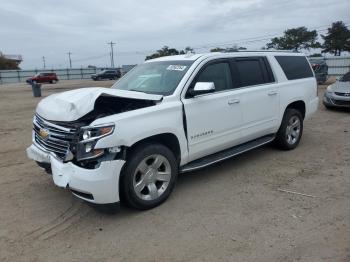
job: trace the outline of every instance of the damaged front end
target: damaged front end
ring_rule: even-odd
[[[97,169],[102,162],[117,159],[124,159],[124,150],[122,147],[96,148],[95,147],[99,139],[111,135],[115,130],[114,123],[108,123],[97,126],[89,126],[94,120],[108,116],[125,112],[139,109],[156,105],[157,101],[146,99],[123,97],[118,97],[110,95],[99,95],[94,102],[93,110],[87,113],[78,119],[73,121],[62,121],[48,120],[43,117],[37,113],[34,118],[33,123],[33,142],[44,151],[54,155],[58,159],[64,163],[71,162],[75,165],[87,169]],[[42,167],[49,171],[49,167],[44,163],[37,163]]]

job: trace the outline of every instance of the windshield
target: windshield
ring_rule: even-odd
[[[111,88],[126,90],[142,92],[151,94],[170,95],[174,92],[179,83],[191,65],[192,65],[193,61],[164,61],[160,62],[151,62],[142,64],[136,67],[117,82]]]
[[[338,81],[345,82],[350,82],[350,72],[349,72],[344,75],[342,76],[344,77],[340,77],[342,78]]]

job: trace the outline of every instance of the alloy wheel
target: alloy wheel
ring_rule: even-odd
[[[301,125],[300,118],[294,115],[289,119],[286,131],[286,135],[287,143],[291,145],[295,144],[298,140],[300,135]]]
[[[133,185],[134,191],[139,198],[143,200],[150,201],[154,200],[160,197],[165,191],[168,187],[171,179],[171,166],[168,160],[163,156],[159,154],[154,154],[143,159],[139,164],[135,170],[133,178]]]

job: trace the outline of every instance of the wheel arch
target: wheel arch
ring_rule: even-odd
[[[290,102],[285,109],[284,112],[288,109],[294,109],[298,110],[302,115],[304,120],[306,113],[306,105],[304,101],[302,100],[295,100],[297,101]]]
[[[142,139],[134,143],[129,147],[126,150],[126,157],[129,157],[133,149],[137,147],[139,145],[143,143],[158,143],[162,144],[170,149],[174,154],[174,155],[180,165],[181,155],[181,150],[180,143],[178,138],[175,134],[168,132],[170,133],[162,133],[158,134],[148,137]]]

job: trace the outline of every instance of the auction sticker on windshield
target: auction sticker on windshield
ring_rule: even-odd
[[[188,66],[178,65],[169,65],[167,68],[167,70],[178,71],[184,71],[187,67]]]

